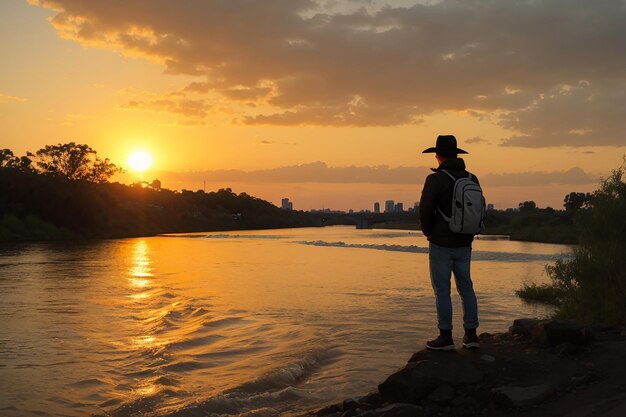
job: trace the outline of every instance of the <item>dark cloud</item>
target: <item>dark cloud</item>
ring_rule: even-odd
[[[445,0],[424,4],[391,1],[387,8],[374,1],[348,2],[301,0],[275,0],[269,1],[225,0],[182,2],[171,0],[93,0],[37,0],[39,4],[58,11],[52,22],[63,36],[101,47],[117,48],[131,54],[149,57],[165,64],[167,73],[200,75],[207,83],[190,86],[188,91],[216,93],[230,99],[259,102],[238,118],[242,123],[290,125],[303,124],[347,126],[394,125],[412,123],[433,112],[461,110],[497,121],[502,113],[502,125],[518,133],[503,142],[508,146],[626,145],[623,133],[626,86],[626,7],[623,0],[510,0]],[[562,86],[575,86],[573,91],[561,91]]]
[[[169,98],[159,98],[151,100],[131,100],[117,107],[122,110],[128,110],[151,111],[173,113],[184,117],[184,123],[192,125],[195,124],[204,124],[204,120],[210,109],[206,102],[202,100],[194,100],[186,98],[185,96],[179,97],[173,96]]]
[[[522,133],[504,140],[502,145],[509,146],[542,147],[563,145],[576,146],[603,145],[626,146],[626,83],[603,85],[594,85],[585,81],[573,86],[567,85],[559,86],[533,102],[530,106],[522,110],[506,114],[500,123],[504,126]]]
[[[312,163],[268,169],[251,171],[233,170],[218,170],[176,173],[165,173],[163,176],[175,181],[225,181],[248,182],[287,183],[361,183],[384,184],[421,184],[426,176],[431,172],[429,168],[423,167],[397,167],[391,168],[387,166],[364,166],[330,167],[326,163],[317,161]]]
[[[217,181],[279,183],[345,183],[394,184],[407,184],[421,186],[426,176],[433,172],[427,167],[411,167],[367,166],[330,167],[326,163],[318,161],[312,163],[260,170],[249,171],[237,170],[218,170],[175,173],[163,173],[163,177],[173,181]],[[486,187],[544,185],[571,185],[596,184],[599,179],[576,167],[565,171],[508,173],[500,174],[487,174],[481,176],[481,183]]]
[[[183,89],[183,91],[187,92],[196,93],[206,93],[210,90],[210,86],[208,83],[204,82],[192,82]]]

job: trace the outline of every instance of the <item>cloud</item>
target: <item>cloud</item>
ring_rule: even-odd
[[[181,124],[188,125],[200,125],[204,124],[207,117],[212,110],[212,107],[207,100],[200,98],[189,98],[189,90],[185,87],[184,89],[167,92],[163,94],[159,94],[129,89],[120,90],[118,93],[122,95],[132,97],[124,103],[119,105],[117,109],[129,111],[140,111],[161,112],[173,114],[181,117],[182,121]]]
[[[465,140],[466,143],[488,143],[490,142],[480,137],[475,137]]]
[[[186,92],[197,93],[206,93],[209,91],[210,87],[208,83],[202,82],[193,82],[189,84],[182,90]]]
[[[406,166],[390,167],[385,165],[377,166],[354,166],[332,167],[321,161],[311,163],[267,169],[250,171],[236,170],[219,170],[188,172],[166,172],[161,175],[170,181],[183,182],[200,182],[204,180],[211,182],[225,181],[255,183],[311,183],[362,184],[383,184],[414,185],[418,188],[422,185],[427,175],[433,172],[427,167],[410,167]],[[499,187],[504,186],[515,187],[522,186],[573,185],[594,184],[598,183],[598,178],[584,171],[580,168],[575,167],[565,171],[544,172],[546,171],[496,174],[487,174],[480,176],[481,184],[486,187]]]
[[[431,172],[429,168],[423,167],[396,167],[392,168],[384,165],[378,166],[361,166],[331,167],[320,161],[304,164],[252,171],[234,170],[218,170],[175,173],[163,173],[163,176],[173,181],[203,181],[263,182],[270,183],[360,183],[383,184],[421,184],[426,176]]]
[[[0,93],[0,104],[5,104],[13,102],[23,102],[28,101],[24,98],[3,94],[4,93]]]
[[[68,0],[37,0],[38,4],[57,11],[51,22],[63,36],[91,46],[117,49],[128,55],[144,56],[162,63],[168,73],[202,77],[202,82],[188,87],[188,92],[215,94],[229,100],[255,103],[236,117],[239,122],[251,124],[345,126],[384,126],[414,123],[430,113],[444,111],[462,111],[482,117],[489,117],[517,133],[504,141],[507,146],[626,145],[623,134],[626,66],[626,8],[621,0],[511,0],[443,0],[436,2],[382,1],[318,2],[311,0],[221,0],[198,2],[180,2],[172,0],[99,1]],[[557,93],[562,85],[578,86],[583,79],[586,84],[581,92]],[[571,106],[567,118],[558,113],[558,102]],[[575,116],[587,109],[583,124]]]
[[[601,85],[593,85],[585,80],[573,85],[565,85],[559,86],[533,102],[530,106],[522,110],[505,115],[500,123],[506,127],[522,133],[505,139],[502,145],[509,146],[540,147],[565,145],[574,146],[604,145],[611,146],[626,146],[626,83],[622,83],[622,88],[616,88],[615,84]]]
[[[575,185],[598,184],[599,177],[587,173],[577,166],[565,171],[555,171],[549,172],[545,171],[493,174],[487,174],[481,177],[481,183],[486,186],[499,187],[535,186],[558,185]]]

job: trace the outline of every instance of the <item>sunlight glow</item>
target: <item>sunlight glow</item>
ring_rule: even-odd
[[[152,157],[148,152],[142,151],[135,151],[129,155],[128,160],[128,166],[133,170],[139,172],[143,172],[150,168],[153,162]]]

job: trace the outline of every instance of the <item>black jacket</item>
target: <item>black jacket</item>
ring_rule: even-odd
[[[422,192],[419,206],[420,212],[420,219],[422,231],[429,241],[437,245],[447,247],[454,247],[471,246],[473,239],[473,235],[455,233],[450,231],[448,222],[442,216],[436,208],[440,208],[446,216],[450,217],[451,213],[452,197],[454,181],[441,170],[444,169],[450,173],[456,178],[467,177],[468,175],[463,159],[459,158],[451,158],[443,161],[437,169],[431,169],[435,172],[429,175],[426,179]],[[473,180],[478,183],[478,178],[473,175]]]

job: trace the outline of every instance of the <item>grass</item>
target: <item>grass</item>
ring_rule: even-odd
[[[539,302],[553,305],[557,307],[561,305],[561,302],[564,295],[563,291],[551,284],[543,284],[539,285],[534,283],[529,284],[524,284],[522,288],[516,290],[516,295],[526,301],[535,302]]]

